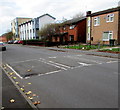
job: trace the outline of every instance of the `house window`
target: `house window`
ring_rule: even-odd
[[[87,41],[88,40],[90,40],[90,33],[88,33]]]
[[[74,39],[74,35],[70,35],[70,41],[72,41],[73,43]]]
[[[66,27],[63,27],[64,30],[66,30]]]
[[[113,32],[111,31],[106,31],[108,32],[103,32],[103,41],[108,41],[113,38]]]
[[[75,27],[75,25],[72,25],[68,28],[70,29],[74,29]]]
[[[113,22],[114,20],[114,14],[108,14],[106,20],[106,22]]]
[[[94,26],[96,26],[100,25],[100,17],[95,17],[94,20]]]

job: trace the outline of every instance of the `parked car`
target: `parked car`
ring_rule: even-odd
[[[3,42],[0,42],[0,51],[5,51],[6,49],[6,47]]]
[[[10,40],[9,39],[8,44],[13,44],[14,42],[14,40]]]
[[[19,39],[18,44],[22,44],[23,42],[24,41],[20,40]]]
[[[18,44],[18,41],[20,40],[16,40],[12,43],[17,44]]]

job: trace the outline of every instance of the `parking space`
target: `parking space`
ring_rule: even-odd
[[[44,58],[32,59],[24,61],[12,62],[10,65],[21,77],[26,78],[24,77],[29,77],[39,75],[50,74],[55,73],[66,70],[71,69],[79,68],[79,67],[95,65],[99,64],[108,63],[117,62],[117,59],[111,58],[96,57],[92,56],[91,57],[87,55],[67,55],[63,56],[56,56]]]
[[[50,72],[52,72],[60,70],[60,68],[54,66],[49,64],[46,64],[46,63],[39,60],[36,60],[32,61],[27,61],[15,63],[10,64],[11,68],[12,66],[14,70],[19,74],[20,74],[20,76],[24,78],[25,77],[34,76],[35,75],[44,74]]]

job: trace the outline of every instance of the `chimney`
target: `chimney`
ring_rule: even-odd
[[[87,17],[91,15],[91,11],[87,11],[86,14]]]

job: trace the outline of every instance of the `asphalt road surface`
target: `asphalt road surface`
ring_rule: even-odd
[[[36,100],[41,102],[36,106],[39,108],[118,108],[118,59],[114,58],[110,58],[104,57],[94,56],[83,54],[71,52],[50,50],[49,48],[39,47],[41,48],[31,48],[26,46],[16,45],[7,45],[7,51],[3,52],[2,56],[2,60],[3,64],[6,64],[10,66],[8,67],[14,71],[16,76],[13,80],[19,82],[19,85],[25,87],[23,88],[27,91],[31,91],[32,93],[32,101]]]
[[[2,73],[2,107],[4,107],[4,109],[17,109],[18,108],[22,110],[23,108],[23,110],[27,110],[29,108],[31,110],[33,110],[26,100],[24,98],[22,95],[13,84],[4,72],[5,71],[2,71],[3,75]],[[10,102],[13,100],[14,100],[14,102]]]

